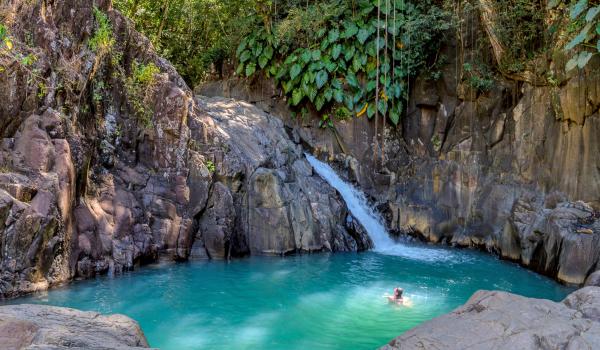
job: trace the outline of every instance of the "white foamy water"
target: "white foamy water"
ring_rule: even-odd
[[[434,261],[438,260],[447,261],[454,255],[450,251],[442,249],[430,247],[398,243],[391,239],[384,225],[381,217],[369,204],[363,192],[360,191],[350,184],[341,179],[333,169],[327,164],[320,161],[310,154],[305,154],[308,161],[319,175],[340,193],[353,217],[357,219],[366,230],[374,244],[374,251],[384,254],[399,256],[417,260],[421,260]]]

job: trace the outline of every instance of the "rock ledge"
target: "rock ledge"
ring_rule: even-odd
[[[148,343],[139,325],[133,320],[123,315],[112,315],[106,316],[93,312],[86,312],[68,308],[39,305],[23,305],[0,306],[0,348],[5,349],[133,349],[148,348]]]

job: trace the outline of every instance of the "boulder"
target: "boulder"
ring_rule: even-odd
[[[39,305],[24,305],[0,306],[0,344],[3,349],[106,349],[140,349],[149,347],[147,340],[137,322],[123,315],[110,315],[106,316],[93,312],[86,312],[68,308]]]
[[[590,350],[600,348],[600,287],[586,287],[573,293],[560,303],[547,300],[528,298],[504,292],[492,291],[477,291],[467,303],[448,314],[436,318],[408,331],[382,348],[382,350],[419,349],[469,350],[486,349],[510,350],[515,349],[530,350],[545,349],[573,349]]]

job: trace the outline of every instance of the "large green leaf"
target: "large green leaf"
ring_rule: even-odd
[[[256,69],[256,65],[253,61],[246,66],[245,73],[247,78],[248,77],[255,73]]]
[[[322,95],[318,95],[315,100],[315,106],[317,110],[317,111],[321,111],[326,101],[325,102],[325,97]]]
[[[272,46],[268,46],[264,48],[263,55],[269,59],[269,60],[273,58],[273,56],[274,50]]]
[[[264,69],[268,63],[270,59],[264,55],[264,54],[259,57],[258,62],[261,69]]]
[[[569,71],[577,67],[578,55],[572,58],[566,63],[566,68],[565,66],[566,71]]]
[[[254,57],[257,58],[260,56],[263,51],[263,47],[259,45],[258,45],[254,47],[252,51],[253,51]]]
[[[316,49],[312,51],[312,57],[313,61],[319,61],[321,58],[321,51]]]
[[[300,56],[301,60],[306,63],[308,63],[311,61],[312,57],[312,51],[307,49],[305,50],[304,50]]]
[[[300,103],[304,96],[303,93],[303,91],[299,89],[297,89],[293,91],[292,96],[292,105],[296,106]]]
[[[314,85],[310,85],[309,87],[308,85],[308,96],[311,102],[314,102],[318,92],[315,86]]]
[[[581,51],[577,60],[577,64],[579,68],[584,68],[592,57],[593,55],[593,53],[587,51],[583,51],[582,53]]]
[[[324,58],[323,61],[323,63],[325,67],[329,72],[333,72],[337,67],[336,63],[328,59],[330,58]]]
[[[367,82],[366,87],[367,91],[370,92],[376,89],[376,80],[369,80],[371,81]]]
[[[333,93],[333,96],[336,102],[341,103],[343,102],[344,98],[344,94],[342,89],[335,89]]]
[[[333,90],[329,87],[327,87],[324,92],[323,95],[328,102],[332,100],[333,96]]]
[[[370,32],[368,30],[364,29],[360,29],[357,34],[357,38],[360,44],[364,44],[369,37],[370,36]]]
[[[357,34],[359,30],[358,26],[352,21],[346,21],[344,24],[345,30],[343,34],[343,37],[347,39],[348,38],[350,38]]]
[[[335,80],[334,78],[331,84],[334,88],[338,89],[342,89],[343,84],[342,84],[341,80],[336,78]]]
[[[378,109],[381,114],[385,115],[387,112],[388,107],[387,102],[383,99],[379,99],[378,105]]]
[[[582,30],[579,34],[568,43],[565,48],[566,50],[570,50],[574,48],[576,46],[584,42],[588,35],[590,30],[592,27],[592,23],[588,23]]]
[[[393,108],[390,112],[389,117],[392,122],[394,125],[398,125],[400,119],[400,115],[399,111],[395,108]]]
[[[355,72],[357,72],[363,69],[363,66],[360,58],[359,55],[355,55],[352,61],[352,67]]]
[[[356,48],[355,46],[351,46],[346,49],[344,54],[345,58],[346,61],[350,61],[354,55],[356,50]]]
[[[337,28],[333,28],[335,29],[330,30],[328,34],[328,40],[330,43],[334,43],[339,39],[340,33],[338,29]]]
[[[367,110],[367,115],[369,119],[373,118],[376,112],[375,103],[369,103]]]
[[[284,65],[289,65],[297,61],[298,58],[299,57],[294,54],[292,54],[287,57],[284,62]]]
[[[246,50],[242,52],[239,58],[240,62],[243,63],[244,63],[249,60],[252,56],[251,52],[247,50]]]
[[[354,108],[354,104],[353,97],[350,95],[346,95],[344,101],[344,102],[346,106],[349,110],[353,110]]]
[[[342,51],[342,46],[341,44],[338,44],[334,45],[332,50],[331,55],[334,60],[337,60],[339,57]]]
[[[357,88],[359,87],[359,83],[357,78],[356,75],[350,72],[346,75],[346,79],[348,83],[351,87]]]
[[[589,9],[585,19],[587,23],[588,22],[592,22],[598,14],[599,12],[600,14],[600,6],[597,6]]]
[[[552,9],[559,5],[560,1],[561,0],[549,0],[547,5],[547,9]]]
[[[571,7],[570,14],[571,19],[575,19],[587,9],[588,5],[588,0],[579,0],[578,2]]]
[[[239,57],[240,57],[241,53],[246,49],[247,44],[247,40],[245,39],[243,39],[238,46],[238,47],[236,51],[236,56]],[[1,36],[0,36],[1,39],[3,37]]]
[[[237,68],[236,70],[236,74],[238,75],[242,75],[244,73],[244,69],[245,67],[243,63],[240,63]]]
[[[301,73],[302,69],[302,68],[299,64],[295,64],[291,67],[290,72],[290,76],[291,80],[293,80]]]
[[[325,85],[328,80],[328,74],[326,70],[320,70],[316,75],[316,80],[315,80],[317,88],[320,89]]]

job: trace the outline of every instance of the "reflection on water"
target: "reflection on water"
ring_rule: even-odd
[[[374,349],[415,325],[451,310],[463,303],[478,289],[501,289],[529,296],[561,300],[570,290],[519,267],[480,253],[466,250],[447,251],[448,255],[456,255],[461,264],[450,264],[444,261],[426,261],[376,253],[296,256],[285,258],[253,258],[229,262],[203,262],[163,265],[159,268],[147,268],[116,278],[105,277],[72,284],[68,287],[12,301],[12,303],[40,303],[65,306],[108,313],[123,313],[139,321],[152,346],[171,349]],[[391,293],[394,286],[402,286],[413,305],[409,308],[389,304],[383,295]]]

